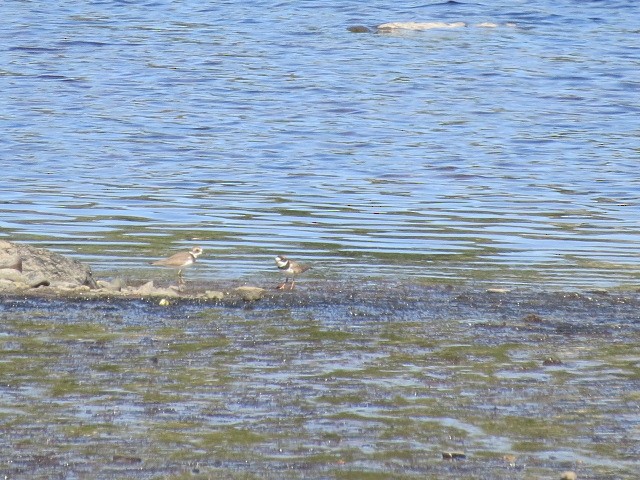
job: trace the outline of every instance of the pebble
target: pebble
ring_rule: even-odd
[[[577,475],[575,472],[571,471],[566,471],[561,474],[560,480],[577,480]]]

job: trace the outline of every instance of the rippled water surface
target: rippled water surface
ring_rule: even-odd
[[[409,2],[399,6],[389,2],[181,2],[57,2],[54,9],[37,2],[5,2],[0,8],[4,20],[0,26],[0,128],[0,235],[10,239],[39,243],[88,261],[101,273],[141,272],[148,260],[197,243],[206,250],[200,268],[189,274],[202,278],[243,278],[271,274],[273,254],[283,252],[313,263],[315,276],[404,276],[435,281],[479,281],[570,286],[612,286],[637,284],[640,225],[638,161],[640,157],[640,61],[637,47],[640,13],[637,2],[536,2]],[[469,28],[397,34],[350,33],[348,26],[411,20],[465,21]],[[473,27],[483,21],[497,22],[498,28]]]

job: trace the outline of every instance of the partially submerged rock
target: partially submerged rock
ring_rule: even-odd
[[[129,293],[138,296],[146,297],[149,296],[154,297],[158,296],[169,297],[178,297],[179,293],[175,290],[171,288],[160,288],[155,286],[153,281],[149,281],[141,286],[124,293]]]
[[[265,289],[259,287],[244,286],[236,288],[234,291],[244,300],[247,301],[255,301],[259,300],[263,297],[265,293]]]
[[[483,22],[474,24],[470,24],[461,21],[455,22],[430,21],[425,22],[407,21],[409,22],[392,22],[384,23],[372,28],[360,25],[356,25],[347,27],[348,31],[355,33],[396,33],[406,31],[422,31],[444,29],[457,29],[466,27],[489,28],[497,28],[502,25],[494,22]],[[505,23],[504,26],[509,27],[514,27],[515,23]]]
[[[378,25],[377,29],[381,32],[401,29],[404,30],[412,30],[416,31],[436,29],[444,29],[459,28],[467,26],[467,24],[463,22],[391,22]]]
[[[27,288],[37,288],[43,286],[63,286],[67,288],[71,285],[75,287],[85,286],[92,289],[98,287],[92,276],[90,267],[82,263],[46,249],[0,240],[0,278],[12,282],[16,289]]]
[[[185,292],[180,286],[161,287],[150,281],[129,286],[123,279],[117,278],[110,280],[94,280],[89,266],[46,249],[0,240],[0,294],[10,295],[14,294],[50,297],[77,298],[147,298],[156,301],[160,298],[161,305],[169,305],[169,299],[177,298],[204,301],[224,301],[235,302],[239,300],[250,302],[262,299],[266,293],[265,289],[253,286],[243,286],[227,292],[215,290],[205,290],[198,286]]]

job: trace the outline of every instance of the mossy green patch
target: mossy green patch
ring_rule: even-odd
[[[543,439],[561,439],[567,436],[568,432],[567,427],[562,424],[555,421],[552,417],[548,418],[532,418],[521,416],[509,415],[495,417],[491,420],[483,422],[481,426],[486,433],[497,435],[508,435],[514,438],[527,438],[532,440]]]
[[[226,337],[216,337],[214,338],[207,338],[190,341],[182,341],[173,343],[169,346],[169,350],[173,352],[176,355],[185,355],[213,349],[218,349],[226,347],[231,343]]]
[[[207,449],[214,449],[221,446],[227,446],[231,445],[240,446],[247,446],[266,441],[268,438],[263,435],[247,429],[231,427],[223,429],[218,431],[205,433],[197,435],[194,440],[200,448]]]

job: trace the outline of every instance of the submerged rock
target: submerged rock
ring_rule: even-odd
[[[46,249],[0,240],[0,268],[2,272],[1,278],[12,281],[18,287],[22,284],[27,285],[31,288],[36,288],[41,286],[72,285],[76,287],[85,286],[93,289],[98,287],[92,276],[90,267],[82,263]]]
[[[354,33],[371,33],[373,30],[368,27],[359,25],[357,26],[352,26],[348,27],[348,31]]]

